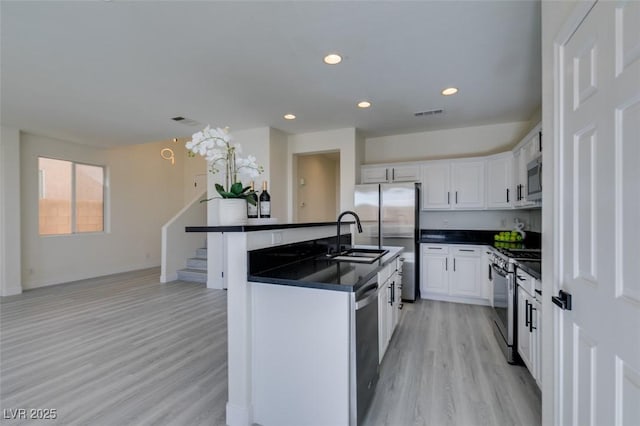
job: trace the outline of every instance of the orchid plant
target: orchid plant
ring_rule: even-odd
[[[258,165],[254,156],[249,155],[245,158],[240,157],[241,151],[240,144],[231,144],[232,139],[228,128],[214,128],[208,127],[192,135],[192,139],[184,145],[194,155],[198,154],[206,158],[209,166],[209,171],[213,174],[225,172],[225,186],[215,183],[216,190],[222,198],[238,198],[247,200],[250,204],[255,204],[255,200],[251,196],[254,192],[250,186],[244,187],[239,179],[240,177],[255,178],[264,171],[262,166]],[[210,201],[210,198],[202,201]]]

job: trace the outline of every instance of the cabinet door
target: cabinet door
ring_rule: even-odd
[[[542,366],[541,362],[542,352],[541,346],[542,338],[541,322],[542,315],[541,308],[541,304],[535,300],[532,300],[533,306],[531,310],[532,330],[533,328],[532,339],[532,349],[531,347],[533,370],[533,375],[539,387],[541,387],[541,380]]]
[[[419,166],[415,165],[409,166],[399,166],[391,168],[391,181],[396,182],[420,182],[420,170]]]
[[[361,170],[361,183],[384,183],[389,181],[389,170],[385,167],[363,167]]]
[[[449,209],[451,205],[450,180],[450,167],[449,162],[438,162],[425,165],[422,168],[422,187],[423,209]]]
[[[529,314],[529,304],[532,302],[530,296],[522,288],[518,286],[517,295],[517,350],[524,363],[532,374],[532,376],[534,371],[532,363],[531,350],[532,336],[528,326]]]
[[[423,250],[421,265],[421,274],[420,287],[422,298],[429,293],[448,294],[449,284],[449,261],[448,254],[444,253],[441,254],[427,253]]]
[[[486,207],[485,198],[485,161],[462,161],[451,163],[451,175],[452,191],[451,198],[453,208],[458,209],[480,209]]]
[[[449,294],[453,296],[474,297],[480,298],[482,295],[482,290],[481,279],[482,277],[480,268],[481,262],[480,256],[457,256],[452,256],[453,268],[451,275],[450,291]]]
[[[512,189],[512,182],[513,156],[510,154],[500,157],[491,159],[487,161],[487,206],[490,208],[510,208],[514,201],[515,195]]]
[[[389,281],[387,281],[379,291],[378,304],[378,329],[379,337],[378,335],[379,345],[379,363],[381,362],[387,347],[389,338],[388,335],[388,323],[387,316],[388,308],[387,310],[388,303]]]

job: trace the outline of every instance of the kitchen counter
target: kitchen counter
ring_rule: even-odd
[[[189,226],[185,228],[185,232],[227,232],[225,233],[234,232],[241,233],[248,232],[252,232],[268,230],[277,230],[303,228],[310,228],[322,226],[336,226],[337,222],[317,222],[295,223],[279,223],[269,224],[243,225],[221,226]],[[356,222],[342,221],[342,225],[349,225]]]
[[[503,231],[494,230],[451,230],[429,229],[421,229],[419,235],[419,239],[418,243],[447,244],[462,244],[495,246],[497,242],[494,238],[495,234]],[[522,242],[516,242],[513,244],[519,244],[518,248],[527,248],[538,249],[541,245],[541,237],[540,233],[532,232],[526,232],[526,239]],[[502,244],[510,244],[506,242]]]
[[[541,280],[541,261],[517,261],[516,263],[517,267],[530,275],[536,279]]]
[[[351,262],[340,262],[327,259],[323,253],[309,258],[299,260],[259,272],[249,272],[248,281],[256,282],[339,291],[352,292],[357,291],[360,287],[376,275],[379,270],[399,256],[403,249],[399,247],[382,247],[390,251],[378,260],[370,264]],[[353,246],[357,248],[370,248],[368,247]]]

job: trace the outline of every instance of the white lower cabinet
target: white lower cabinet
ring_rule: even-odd
[[[540,387],[541,369],[541,304],[528,292],[529,288],[518,285],[517,289],[517,347],[518,353],[526,366],[529,370]]]
[[[470,303],[488,304],[488,296],[485,286],[483,271],[483,264],[486,260],[482,246],[461,245],[421,244],[421,269],[420,290],[422,298],[429,299],[455,301]]]
[[[379,287],[378,308],[379,354],[379,361],[381,363],[390,341],[400,319],[401,293],[401,272],[398,268],[400,262],[393,262],[378,274],[379,281],[384,283]]]

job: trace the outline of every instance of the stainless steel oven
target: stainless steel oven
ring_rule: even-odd
[[[516,306],[513,265],[509,260],[497,254],[492,254],[491,259],[492,279],[493,289],[494,331],[499,344],[509,363],[514,364],[518,362],[517,348],[516,343],[517,338],[515,322],[516,314],[515,310]]]
[[[354,294],[352,301],[353,305],[351,325],[350,364],[350,425],[355,426],[361,424],[373,398],[379,375],[378,302],[379,290],[376,276]]]

